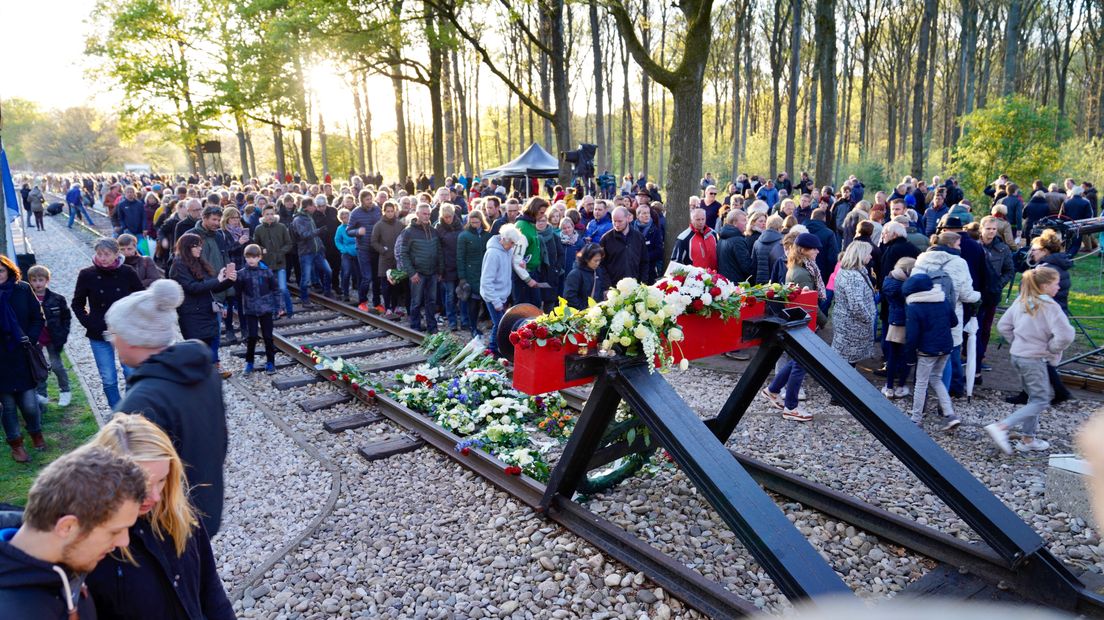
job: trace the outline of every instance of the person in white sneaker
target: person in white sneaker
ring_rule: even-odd
[[[69,406],[72,397],[68,375],[61,358],[61,353],[69,335],[72,316],[66,298],[48,288],[51,277],[51,271],[44,265],[34,265],[28,269],[28,281],[36,297],[41,304],[46,323],[39,337],[38,344],[44,347],[48,353],[52,371],[57,379],[59,393],[58,406],[63,407]],[[37,387],[37,397],[40,404],[44,405],[48,403],[47,392],[47,380],[43,380]]]
[[[1028,395],[1028,402],[1003,420],[988,425],[984,428],[1000,449],[1010,455],[1013,449],[1008,438],[1008,429],[1019,426],[1021,430],[1021,441],[1015,448],[1022,451],[1040,451],[1049,449],[1049,443],[1036,437],[1040,414],[1049,406],[1053,393],[1047,373],[1047,363],[1057,365],[1064,350],[1071,345],[1076,335],[1066,314],[1053,298],[1059,291],[1059,272],[1044,266],[1025,271],[1022,278],[1020,295],[1000,319],[997,330],[1011,344],[1010,353],[1012,364],[1019,374],[1024,388]]]
[[[793,245],[787,248],[787,270],[786,281],[800,285],[818,292],[818,299],[823,300],[825,296],[823,280],[815,261],[822,244],[816,236],[809,233],[801,233],[793,240]],[[774,406],[783,410],[782,418],[806,423],[814,418],[798,404],[801,391],[801,384],[806,374],[803,368],[791,359],[783,367],[768,386],[762,390],[763,396]],[[824,315],[819,312],[817,316],[819,326]],[[785,386],[785,400],[780,394]]]

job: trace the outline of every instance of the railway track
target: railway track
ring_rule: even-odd
[[[744,468],[767,490],[940,563],[944,580],[958,583],[953,589],[927,583],[923,591],[968,592],[979,598],[999,596],[1052,606],[1093,617],[1104,617],[1104,597],[1085,587],[1070,594],[1068,584],[1053,584],[1049,592],[1037,583],[1039,566],[1012,566],[985,544],[964,541],[745,455],[732,452]],[[314,308],[278,323],[274,340],[278,351],[313,371],[314,376],[273,382],[278,390],[324,381],[331,372],[315,370],[313,360],[300,349],[304,345],[327,347],[356,346],[327,353],[355,362],[364,374],[390,372],[422,363],[426,359],[416,351],[425,334],[406,326],[312,292]],[[575,501],[559,501],[544,515],[593,544],[605,554],[642,573],[688,605],[714,618],[741,617],[759,611],[754,605],[662,553]],[[462,457],[454,448],[462,438],[438,426],[434,421],[383,394],[368,396],[367,391],[335,381],[336,395],[300,405],[320,410],[329,405],[358,400],[418,439],[360,449],[365,458],[375,458],[428,444],[537,511],[546,487],[531,478],[506,474],[503,463],[479,450]],[[324,422],[326,429],[334,433],[382,421],[382,417],[369,412]],[[591,460],[592,468],[638,450],[643,446],[622,444],[607,447]],[[581,411],[586,394],[571,388],[562,392],[570,407]],[[1047,553],[1040,562],[1062,562]],[[358,358],[372,358],[362,365]]]

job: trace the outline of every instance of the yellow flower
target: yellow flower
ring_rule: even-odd
[[[622,336],[619,341],[621,345],[626,347],[631,345],[632,344],[632,340],[630,337],[626,336]]]

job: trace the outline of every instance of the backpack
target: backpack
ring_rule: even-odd
[[[954,284],[949,274],[940,269],[936,269],[926,272],[931,279],[934,285],[939,285],[943,290],[945,297],[945,302],[948,306],[948,311],[952,314],[951,327],[957,326],[957,316],[954,311],[957,298]]]

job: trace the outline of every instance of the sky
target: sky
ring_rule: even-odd
[[[62,108],[87,104],[93,87],[82,75],[85,70],[84,41],[89,28],[84,22],[94,5],[93,0],[4,0],[0,5],[0,22],[6,26],[0,33],[0,58],[7,60],[9,64],[5,79],[0,82],[0,98],[18,97],[31,100],[47,108]]]

